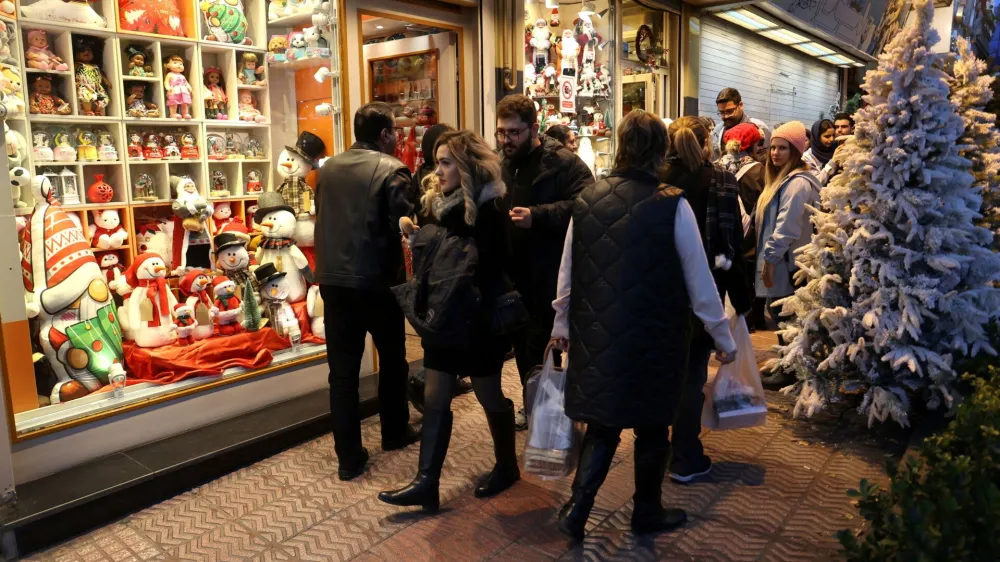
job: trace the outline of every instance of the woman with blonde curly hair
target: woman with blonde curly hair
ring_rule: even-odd
[[[513,403],[504,396],[501,386],[501,371],[510,343],[505,336],[493,334],[490,323],[496,298],[505,293],[509,254],[506,235],[508,212],[503,201],[505,187],[500,178],[499,157],[477,133],[464,130],[444,132],[436,143],[437,168],[426,184],[422,205],[450,235],[472,238],[479,254],[473,282],[481,293],[480,308],[475,315],[468,344],[460,347],[437,347],[423,340],[425,376],[423,429],[417,476],[403,489],[381,492],[378,497],[382,502],[400,506],[420,506],[433,512],[439,505],[439,479],[450,439],[452,426],[451,400],[456,379],[469,376],[477,399],[484,408],[494,443],[496,462],[494,469],[480,481],[475,491],[476,497],[489,497],[509,488],[520,478],[515,448]]]

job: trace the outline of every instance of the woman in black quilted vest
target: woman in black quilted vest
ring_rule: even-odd
[[[684,379],[690,332],[689,314],[692,309],[716,342],[720,362],[732,362],[736,349],[708,263],[694,213],[680,189],[662,184],[657,176],[663,169],[668,148],[666,127],[656,115],[634,110],[619,123],[614,169],[608,178],[585,188],[575,205],[560,268],[555,322],[552,335],[557,347],[569,350],[565,411],[570,418],[588,423],[570,500],[559,513],[559,530],[580,540],[598,491],[607,474],[623,429],[632,429],[635,435],[635,495],[631,523],[634,533],[665,531],[684,523],[687,514],[681,509],[664,509],[660,498],[670,450],[669,435]]]
[[[490,322],[496,298],[507,288],[499,282],[507,276],[509,255],[506,234],[508,212],[503,203],[505,187],[500,178],[499,157],[478,134],[467,130],[443,132],[436,144],[437,167],[421,200],[422,208],[433,214],[438,224],[451,234],[473,238],[479,253],[474,278],[483,299],[469,344],[463,347],[434,347],[423,341],[425,375],[423,428],[417,476],[408,486],[397,490],[381,492],[378,497],[385,503],[401,506],[420,506],[430,511],[438,510],[439,502],[439,479],[451,436],[453,418],[450,408],[454,385],[459,377],[470,377],[475,395],[485,411],[494,444],[496,463],[493,471],[481,479],[475,491],[475,497],[488,497],[510,488],[520,477],[515,448],[513,403],[504,396],[501,386],[501,370],[511,343],[505,336],[493,335]]]

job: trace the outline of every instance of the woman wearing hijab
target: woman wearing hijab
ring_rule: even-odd
[[[809,167],[812,172],[824,187],[830,179],[835,175],[835,164],[832,159],[838,144],[836,140],[835,126],[833,121],[824,119],[814,123],[812,127],[810,148],[802,155],[802,159]]]

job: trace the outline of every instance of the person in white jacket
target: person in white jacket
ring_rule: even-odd
[[[579,541],[597,493],[607,473],[622,430],[632,428],[636,434],[635,501],[631,522],[635,533],[665,531],[686,521],[684,510],[663,508],[660,495],[669,455],[669,430],[681,392],[688,350],[689,311],[693,310],[714,339],[719,360],[726,364],[735,358],[736,348],[709,266],[694,213],[680,189],[661,185],[657,173],[665,164],[668,132],[657,115],[634,110],[619,123],[614,167],[609,177],[585,188],[574,205],[571,224],[565,240],[553,307],[556,313],[552,335],[554,347],[568,351],[565,409],[568,417],[588,424],[571,498],[559,514],[559,529]]]

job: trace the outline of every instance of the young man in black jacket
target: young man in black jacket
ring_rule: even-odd
[[[554,316],[552,302],[555,298],[557,281],[563,246],[574,202],[584,187],[594,182],[594,177],[585,163],[556,140],[540,135],[535,105],[532,99],[523,95],[506,96],[498,105],[496,137],[502,152],[502,175],[507,188],[506,198],[510,209],[511,226],[508,230],[512,254],[512,282],[521,295],[531,315],[531,323],[514,337],[514,350],[522,385],[533,367],[542,363],[544,351],[550,337]],[[515,416],[518,430],[527,428],[523,409]]]
[[[354,118],[355,143],[349,150],[329,159],[321,169],[317,185],[315,241],[316,275],[325,304],[332,423],[341,480],[349,480],[363,474],[369,453],[362,445],[359,408],[359,374],[367,333],[371,333],[379,354],[379,407],[383,450],[399,449],[417,441],[420,435],[410,426],[406,390],[408,367],[405,354],[404,316],[389,288],[404,281],[404,274],[399,219],[413,212],[409,194],[411,174],[405,165],[393,157],[396,141],[393,111],[387,103],[373,102],[359,109]]]

